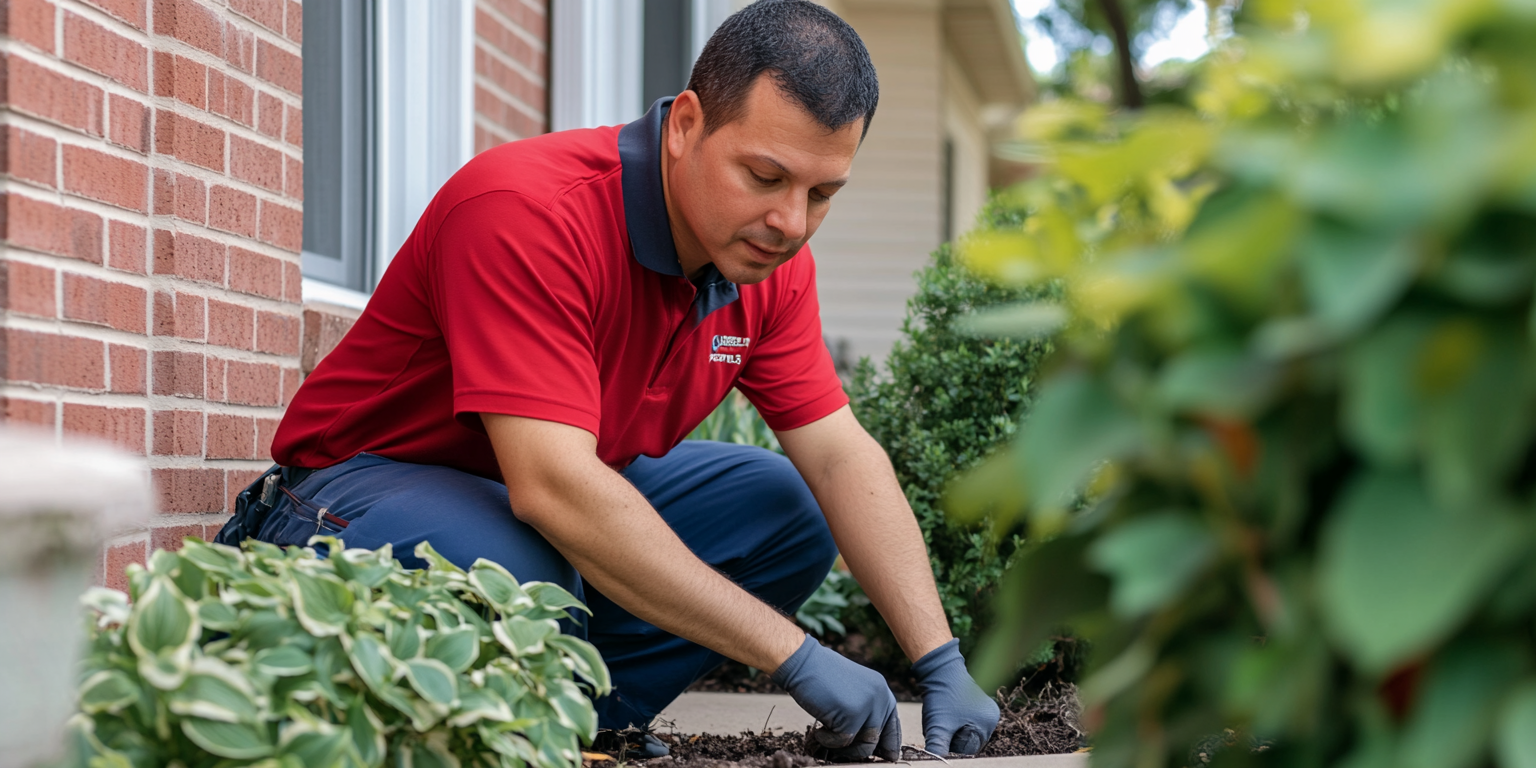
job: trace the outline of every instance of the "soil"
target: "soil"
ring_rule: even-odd
[[[1079,708],[1074,687],[1049,685],[1026,696],[1022,685],[1009,691],[999,690],[997,697],[1002,712],[998,727],[978,757],[1055,754],[1074,752],[1082,748],[1083,732],[1078,728]],[[652,733],[670,746],[671,756],[640,762],[647,768],[803,768],[830,764],[811,755],[809,733],[760,733],[744,732],[736,736],[711,734],[685,735],[656,730]],[[934,760],[928,753],[904,747],[902,758],[908,761]],[[613,768],[614,762],[586,760],[586,768]],[[952,762],[960,757],[945,756]]]

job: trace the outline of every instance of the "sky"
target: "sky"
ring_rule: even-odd
[[[1142,66],[1151,67],[1172,59],[1194,59],[1205,53],[1209,47],[1206,39],[1207,21],[1204,3],[1194,3],[1191,8],[1179,18],[1168,36],[1148,47],[1141,59]],[[1062,54],[1052,40],[1035,25],[1034,20],[1041,10],[1049,6],[1053,0],[1013,0],[1026,41],[1026,54],[1032,67],[1039,73],[1045,73],[1055,69],[1062,59]]]

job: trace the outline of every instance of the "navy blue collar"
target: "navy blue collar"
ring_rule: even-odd
[[[668,97],[657,100],[645,115],[621,128],[618,139],[623,199],[627,229],[634,257],[639,264],[657,273],[684,278],[671,231],[662,183],[661,162],[662,126],[673,99]],[[695,321],[701,321],[711,313],[739,299],[738,287],[723,277],[711,263],[697,282]]]

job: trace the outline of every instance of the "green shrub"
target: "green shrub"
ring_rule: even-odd
[[[956,487],[950,503],[958,512],[1019,510],[1034,542],[1010,573],[999,604],[999,626],[977,661],[997,676],[1055,627],[1069,625],[1095,643],[1082,693],[1097,766],[1186,766],[1201,737],[1237,730],[1216,764],[1432,768],[1536,766],[1536,209],[1536,14],[1527,2],[1253,1],[1238,12],[1238,36],[1208,57],[1192,110],[1157,111],[1130,120],[1066,103],[1041,108],[1027,128],[1050,170],[1018,192],[1032,213],[1018,236],[975,240],[967,258],[997,276],[1061,278],[1070,310],[1059,356],[1012,448]],[[1062,317],[1060,307],[1013,308],[1014,318]],[[1091,504],[1075,513],[1071,501],[1085,491]]]
[[[979,337],[958,322],[973,310],[1048,295],[1047,288],[1007,288],[995,280],[984,279],[958,263],[947,244],[933,254],[932,263],[917,275],[918,292],[909,301],[901,335],[880,372],[867,358],[859,363],[849,389],[856,417],[889,454],[898,479],[923,531],[939,593],[952,630],[967,651],[988,619],[989,595],[1022,540],[1010,532],[996,538],[986,523],[958,523],[947,518],[937,505],[944,486],[956,473],[975,465],[1013,434],[1018,417],[1028,406],[1036,368],[1049,347],[1047,341]],[[899,653],[884,622],[871,607],[852,611],[851,626],[871,639],[871,656],[876,661],[897,662]],[[983,215],[984,229],[1006,231],[1019,228],[1022,212],[996,200]]]
[[[578,741],[590,742],[596,730],[596,714],[576,675],[598,696],[610,690],[608,671],[592,645],[560,633],[557,623],[570,607],[585,610],[565,589],[540,581],[520,585],[503,568],[482,558],[466,573],[421,543],[415,553],[431,566],[418,572],[401,568],[387,545],[376,551],[349,549],[329,537],[316,538],[331,548],[323,560],[313,550],[247,542],[244,550],[188,539],[180,552],[156,551],[147,570],[130,565],[131,596],[96,588],[85,596],[94,618],[75,725],[80,763],[96,766],[374,766],[385,765],[575,768],[581,764]]]

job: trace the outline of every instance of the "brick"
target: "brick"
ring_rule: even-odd
[[[255,44],[255,37],[253,33],[233,24],[229,24],[225,40],[226,49],[224,55],[225,60],[239,71],[248,74],[254,74]]]
[[[171,111],[161,109],[155,111],[155,150],[160,153],[172,155],[178,159],[221,173],[225,170],[224,160],[226,135],[221,129]]]
[[[3,159],[0,163],[0,172],[8,173],[14,178],[30,181],[49,188],[55,188],[57,181],[57,143],[54,139],[36,134],[17,126],[0,126],[0,132],[4,133]]]
[[[2,308],[14,313],[50,318],[58,316],[55,295],[56,271],[52,268],[13,261],[2,261],[0,265],[0,285],[4,285],[4,304]]]
[[[154,315],[154,333],[158,336],[171,336],[200,342],[206,338],[206,300],[202,297],[187,293],[175,293],[167,291],[162,291],[155,294]]]
[[[281,419],[275,418],[256,418],[256,424],[257,430],[256,459],[271,461],[272,457],[271,448]]]
[[[225,56],[224,25],[217,12],[194,0],[154,0],[153,29],[155,33],[168,35],[216,56]]]
[[[302,303],[302,277],[299,263],[285,262],[283,268],[283,300],[295,303]]]
[[[285,408],[290,405],[302,382],[300,369],[286,366],[282,371],[282,396],[281,405]]]
[[[4,332],[6,339],[6,379],[11,382],[51,385],[81,389],[105,389],[105,347],[102,342],[68,335],[48,334],[8,327]]]
[[[148,48],[74,13],[64,12],[64,59],[96,72],[135,90],[147,93],[149,89],[148,68]]]
[[[66,433],[97,438],[134,453],[145,454],[145,410],[141,407],[120,408],[70,403],[64,403],[62,425]]]
[[[140,348],[118,344],[109,344],[109,373],[110,383],[109,390],[114,393],[147,395],[147,366],[148,352]]]
[[[147,4],[146,0],[84,0],[89,4],[94,6],[140,30],[146,30],[146,16]]]
[[[259,208],[259,240],[297,254],[302,249],[303,221],[302,211],[274,204],[269,201],[261,201]]]
[[[256,429],[254,417],[211,413],[207,416],[207,459],[256,459]]]
[[[114,143],[141,153],[147,153],[150,145],[149,110],[144,104],[136,100],[113,94],[109,98],[109,140]]]
[[[54,52],[56,11],[54,5],[46,0],[9,0],[4,6],[0,6],[0,14],[4,15],[4,33],[10,37],[28,44],[50,54]]]
[[[165,513],[196,513],[224,511],[224,473],[222,469],[206,468],[161,468],[152,470],[152,479],[158,498],[160,512]]]
[[[42,67],[16,56],[10,56],[5,59],[6,89],[10,107],[37,117],[80,130],[92,136],[103,137],[104,90],[93,85]]]
[[[224,281],[226,261],[226,249],[223,244],[185,233],[178,233],[165,230],[155,230],[154,270],[156,274],[170,274],[193,280],[222,285]]]
[[[286,5],[287,24],[285,32],[286,37],[295,43],[302,44],[303,22],[302,6],[299,2],[289,1]]]
[[[279,34],[284,33],[285,11],[285,0],[230,0],[229,5],[230,9]]]
[[[53,401],[41,401],[4,397],[0,397],[0,421],[12,424],[29,424],[51,428],[56,422],[56,409]]]
[[[199,224],[206,223],[207,200],[206,187],[202,181],[190,176],[156,168],[155,212],[163,214],[169,213],[182,220]]]
[[[109,242],[107,258],[107,266],[120,270],[144,274],[147,268],[146,255],[147,230],[139,226],[119,221],[109,221],[108,226]]]
[[[208,342],[213,345],[237,349],[248,350],[254,349],[255,311],[250,307],[214,299],[208,299]]]
[[[282,371],[278,365],[266,363],[252,363],[235,360],[227,360],[226,397],[228,402],[243,405],[268,406],[278,406],[282,400]]]
[[[169,77],[169,92],[158,94],[171,96],[176,99],[199,109],[206,109],[208,105],[207,95],[209,71],[207,67],[191,59],[180,56],[170,56],[171,70]],[[165,87],[161,84],[157,83],[157,93]]]
[[[280,150],[237,136],[230,136],[230,173],[233,177],[275,192],[282,192],[283,159]]]
[[[148,199],[149,169],[143,162],[111,155],[87,148],[73,145],[65,145],[62,152],[63,186],[66,191],[131,210],[145,213],[149,212]]]
[[[201,411],[181,410],[162,410],[154,412],[153,419],[152,453],[156,455],[171,456],[203,456],[204,422],[204,415]]]
[[[104,280],[69,272],[64,272],[64,299],[63,314],[66,319],[101,325],[128,332],[142,334],[146,332],[148,311],[146,290],[137,286]]]
[[[302,323],[298,317],[272,312],[262,311],[257,314],[256,347],[257,351],[280,355],[298,355],[300,350],[301,330]]]
[[[252,238],[256,235],[257,200],[254,195],[222,185],[214,185],[209,191],[209,204],[208,225],[212,228]]]
[[[275,96],[264,91],[257,91],[257,119],[256,128],[263,134],[272,138],[278,138],[282,135],[285,105]]]
[[[157,395],[166,395],[196,398],[203,398],[205,391],[203,354],[171,350],[154,352],[152,361],[153,393]]]
[[[283,299],[283,262],[275,258],[236,246],[231,246],[229,250],[229,282],[231,290],[274,299]]]
[[[503,53],[538,77],[543,78],[545,74],[545,59],[543,45],[536,47],[516,34],[506,25],[482,9],[477,9],[475,25],[475,34],[489,46]]]
[[[236,496],[253,483],[265,472],[261,469],[245,470],[231,469],[226,472],[226,511],[232,511],[234,507],[234,501]],[[216,534],[224,523],[207,526]]]
[[[205,539],[205,526],[201,524],[179,525],[156,527],[150,530],[150,546],[152,550],[179,551],[184,545],[187,538]]]
[[[5,216],[0,222],[4,228],[4,236],[10,245],[78,259],[98,264],[102,263],[103,255],[102,238],[103,220],[97,215],[14,194],[7,194],[5,198]]]
[[[110,589],[126,592],[129,588],[126,572],[127,565],[136,563],[142,566],[147,565],[147,543],[143,541],[131,542],[111,545],[106,550],[104,571],[102,575],[102,585]]]
[[[210,356],[206,358],[206,370],[207,392],[206,399],[210,402],[226,402],[227,361],[221,358]]]
[[[215,104],[215,111],[248,127],[256,127],[256,91],[250,86],[236,78],[219,74],[223,87],[223,101]],[[211,78],[214,73],[210,71]]]
[[[303,313],[303,333],[301,365],[305,375],[313,371],[320,361],[340,343],[357,319],[356,314],[346,314],[314,308],[304,308]]]
[[[303,130],[302,109],[290,106],[285,106],[285,127],[284,140],[289,144],[299,148],[303,148]]]
[[[302,202],[304,196],[303,191],[303,164],[301,160],[285,156],[285,195],[294,200]]]
[[[262,39],[257,39],[256,72],[257,76],[297,96],[302,96],[303,89],[302,76],[302,67],[300,57]]]

